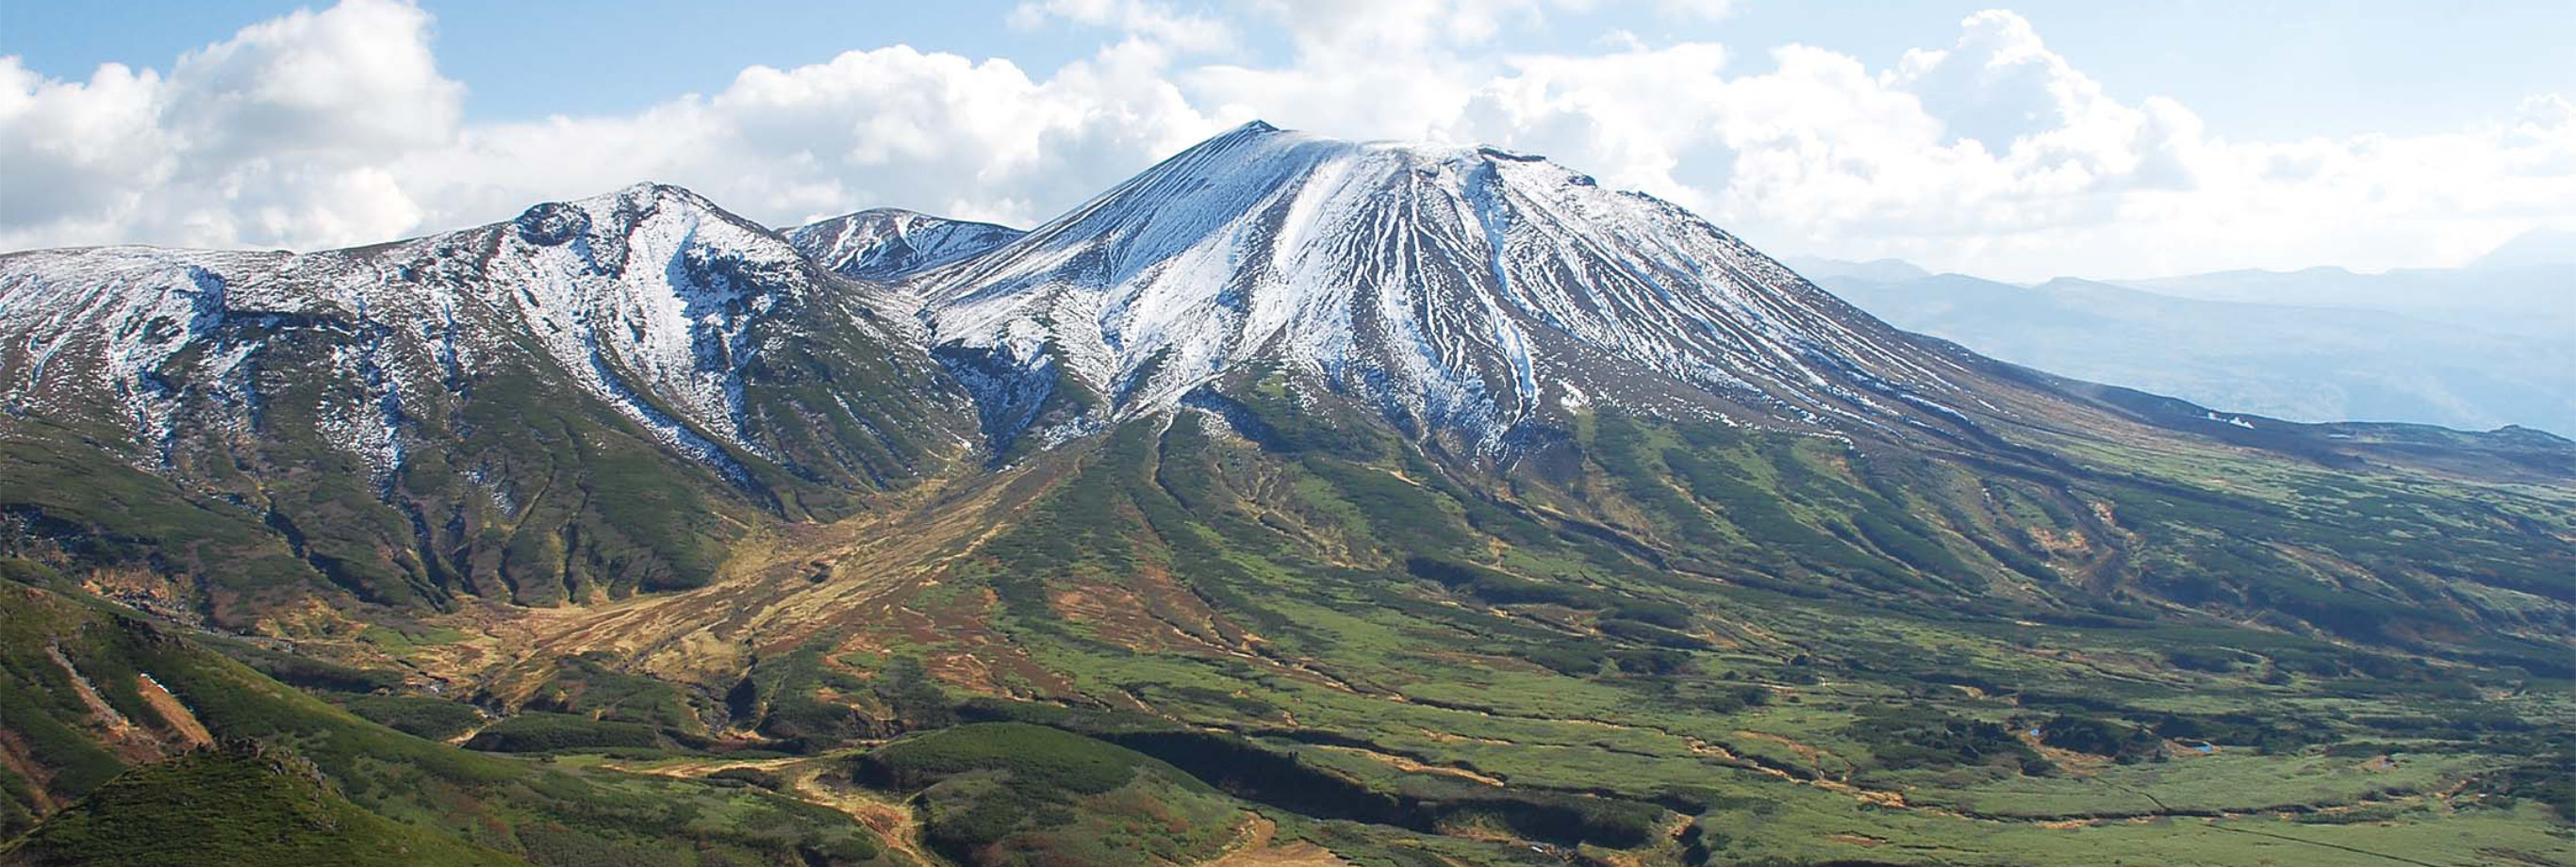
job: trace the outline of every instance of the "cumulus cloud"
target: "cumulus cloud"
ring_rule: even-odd
[[[1473,49],[1491,38],[1485,26],[1464,27],[1447,37],[1407,38],[1401,60],[1341,64],[1332,32],[1300,35],[1300,56],[1273,68],[1201,68],[1182,78],[1192,98],[1341,134],[1488,142],[1550,155],[1614,183],[1676,200],[1776,251],[1867,258],[1901,256],[1931,267],[2034,280],[2058,274],[2145,275],[2251,266],[2292,267],[2331,262],[2365,268],[2456,263],[2534,224],[2575,223],[2564,99],[2537,97],[2510,120],[2449,135],[2242,143],[2215,134],[2185,104],[2161,97],[2123,103],[2047,45],[2026,19],[2005,10],[1968,15],[1948,44],[1909,52],[1882,70],[1840,53],[1796,44],[1774,48],[1748,65],[1717,44],[1646,45],[1631,36],[1588,54],[1494,55]],[[1461,3],[1413,0],[1386,34],[1417,33],[1402,23],[1455,10]],[[1519,14],[1544,14],[1546,3],[1463,4]]]
[[[1778,252],[1913,259],[1928,266],[2004,276],[2138,275],[2249,266],[2442,264],[2462,260],[2532,225],[2576,226],[2576,111],[2562,95],[2540,95],[2487,124],[2440,135],[2232,141],[2174,99],[2120,100],[2050,47],[2023,17],[1982,11],[1883,68],[1818,47],[1653,43],[1622,33],[1579,52],[1516,53],[1513,38],[1595,6],[1592,0],[1242,0],[1216,14],[1149,0],[1030,0],[1005,17],[1024,32],[1077,30],[1108,35],[1098,52],[1050,71],[899,46],[862,48],[810,67],[747,69],[713,95],[682,95],[632,114],[482,124],[463,120],[464,88],[437,71],[428,15],[398,0],[345,0],[338,7],[271,20],[179,58],[165,73],[108,64],[81,81],[48,80],[7,57],[0,66],[0,248],[111,241],[312,248],[503,219],[532,202],[593,194],[649,178],[687,185],[758,220],[781,223],[887,204],[1026,225],[1059,212],[1192,141],[1252,117],[1341,137],[1484,142],[1545,154],[1618,185],[1669,197]],[[1248,63],[1241,34],[1268,27],[1286,35],[1282,56]],[[1729,2],[1666,0],[1654,8],[1666,18],[1723,19]]]
[[[25,69],[16,57],[0,57],[0,166],[6,194],[0,196],[0,233],[22,232],[35,227],[50,227],[72,236],[112,234],[111,223],[134,208],[138,191],[166,180],[174,168],[155,108],[162,82],[152,70],[136,72],[116,63],[103,66],[85,83],[48,81]]]
[[[752,67],[714,96],[682,98],[630,117],[566,118],[484,126],[467,131],[454,148],[415,154],[395,167],[406,183],[441,204],[443,217],[486,220],[532,201],[592,194],[646,178],[680,183],[759,220],[790,222],[888,203],[964,217],[1026,224],[1119,181],[1146,155],[1175,151],[1221,127],[1190,108],[1175,90],[1115,48],[1039,81],[1006,60],[973,61],[900,47],[845,53],[826,63],[792,69]]]
[[[415,7],[386,0],[350,0],[322,13],[302,11],[244,29],[230,39],[180,56],[166,77],[113,64],[101,67],[85,84],[43,80],[14,58],[0,58],[0,176],[8,191],[0,211],[0,246],[137,240],[204,246],[355,243],[381,239],[415,227],[423,212],[386,171],[387,162],[413,150],[444,146],[458,131],[464,88],[438,75],[427,41],[430,18]]]
[[[0,65],[0,249],[109,242],[309,248],[361,243],[509,217],[533,202],[597,194],[645,179],[680,183],[759,220],[789,222],[889,203],[972,218],[1028,224],[1114,183],[1152,159],[1214,133],[1225,124],[1193,109],[1165,77],[1172,54],[1221,46],[1231,38],[1219,23],[1139,2],[1064,0],[1029,7],[1022,15],[1132,31],[1128,38],[1040,78],[1001,58],[978,61],[899,46],[846,52],[829,62],[786,70],[755,65],[714,95],[684,95],[629,116],[555,116],[535,122],[461,123],[462,86],[439,75],[431,52],[428,14],[397,0],[345,0],[337,7],[262,23],[179,59],[167,75],[109,65],[84,83],[44,80],[10,57]]]

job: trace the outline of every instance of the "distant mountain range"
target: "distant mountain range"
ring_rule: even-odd
[[[2576,432],[2576,278],[2576,252],[2563,236],[2537,232],[2518,239],[2467,267],[2362,274],[2335,267],[2286,272],[2234,271],[2181,277],[2108,281],[2062,278],[2035,285],[2018,285],[1957,274],[1934,274],[1902,261],[1785,260],[1801,274],[1900,328],[1949,339],[1993,357],[2080,378],[2182,397],[2191,401],[2296,420],[2362,419],[2427,423],[2470,429],[2518,425],[2563,433]]]

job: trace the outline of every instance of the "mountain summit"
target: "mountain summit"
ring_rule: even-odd
[[[988,251],[1023,234],[1018,230],[991,224],[947,219],[894,208],[876,208],[783,230],[784,238],[828,269],[848,277],[870,280],[891,280]]]
[[[998,439],[1015,436],[1055,388],[1080,388],[1104,397],[1103,419],[1172,406],[1193,389],[1247,363],[1280,364],[1375,403],[1406,426],[1455,433],[1479,451],[1499,449],[1519,426],[1563,418],[1563,408],[1601,399],[1702,418],[1747,418],[1833,426],[1876,426],[1948,416],[1957,364],[1924,351],[1697,216],[1646,195],[1602,189],[1591,178],[1543,159],[1500,150],[1347,141],[1289,132],[1256,121],[1202,143],[992,252],[917,277],[939,353],[997,397],[986,418]]]

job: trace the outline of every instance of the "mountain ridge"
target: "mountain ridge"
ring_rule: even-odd
[[[1020,236],[1024,231],[994,224],[957,220],[897,208],[877,207],[780,230],[781,236],[830,270],[852,278],[868,280],[890,280],[980,254]]]
[[[900,486],[958,446],[944,417],[963,396],[944,388],[927,356],[909,353],[915,323],[892,294],[824,272],[776,235],[675,187],[641,184],[595,198],[537,205],[510,221],[396,243],[309,254],[234,254],[125,249],[41,251],[0,256],[0,302],[10,413],[0,427],[49,452],[107,442],[120,461],[282,529],[300,556],[367,598],[392,600],[470,591],[541,599],[703,578],[723,522],[747,509],[837,515],[870,491]],[[644,504],[603,502],[595,495],[649,478],[660,488]],[[821,388],[824,376],[875,398],[856,402]],[[272,473],[297,480],[284,488],[262,483]]]

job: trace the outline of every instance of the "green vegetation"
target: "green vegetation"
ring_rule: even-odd
[[[594,653],[560,660],[554,676],[523,702],[528,709],[575,715],[600,720],[621,722],[682,734],[703,734],[706,728],[680,689],[670,683],[610,669],[606,654]]]
[[[578,749],[633,748],[654,748],[664,745],[654,728],[642,724],[606,721],[568,714],[528,711],[495,722],[484,727],[464,744],[467,749],[497,752],[543,752]]]
[[[1861,709],[1859,719],[1844,730],[1844,735],[1865,746],[1881,768],[1893,769],[1924,768],[1944,769],[1964,766],[1995,765],[2028,774],[2042,775],[2054,772],[2053,767],[2003,723],[1963,718],[1929,709],[1894,706],[1874,706]]]
[[[358,716],[405,733],[432,740],[446,740],[465,733],[483,724],[484,714],[472,706],[448,699],[395,695],[359,695],[338,698],[340,706]]]
[[[520,518],[423,548],[372,493],[285,484],[274,507],[178,493],[159,478],[12,441],[3,457],[57,482],[96,473],[95,489],[10,507],[10,616],[0,620],[0,832],[17,833],[189,741],[149,686],[160,683],[208,730],[307,754],[329,791],[371,817],[543,864],[903,864],[912,845],[964,865],[1202,863],[1266,835],[1369,865],[1596,863],[1687,865],[2134,863],[2576,863],[2567,823],[2576,669],[2566,661],[2576,495],[2412,473],[2357,474],[2156,441],[2030,441],[1948,452],[1607,412],[1579,412],[1500,466],[1281,370],[1239,369],[1193,402],[1211,411],[1134,419],[1058,449],[1022,445],[860,524],[783,522],[867,511],[866,496],[745,459],[755,486],[673,472],[638,439],[544,413],[486,446],[525,466],[473,465],[425,452],[404,498],[450,506],[473,478],[507,478]],[[167,590],[135,604],[296,637],[292,646],[180,630],[64,595],[109,578]],[[506,603],[591,606],[543,614],[543,658],[469,632]],[[806,451],[798,466],[865,467],[892,490],[939,450]],[[1062,382],[1033,412],[1071,418],[1105,399]],[[726,584],[675,600],[614,600],[720,576]],[[473,686],[472,705],[422,693],[423,674]],[[780,415],[771,422],[812,432],[854,420]],[[853,816],[906,833],[890,846]]]
[[[2507,799],[2500,805],[2509,807],[2511,799],[2528,798],[2547,805],[2563,824],[2576,826],[2576,758],[2561,754],[2536,763],[2519,765],[2478,778],[2472,785],[2481,792]]]
[[[27,835],[0,847],[0,860],[31,867],[108,864],[135,867],[254,863],[282,867],[445,867],[449,865],[524,865],[526,861],[430,830],[385,819],[359,808],[337,794],[316,769],[296,756],[249,742],[229,742],[163,762],[138,766],[105,783]]]
[[[2040,730],[2043,744],[2061,749],[2113,758],[2125,764],[2157,756],[2163,747],[2160,739],[2144,728],[2083,716],[2060,715],[2046,721]]]
[[[752,789],[547,764],[471,752],[369,722],[133,617],[26,585],[0,585],[0,699],[21,704],[0,708],[10,740],[32,746],[9,764],[38,769],[42,777],[1,780],[21,821],[100,790],[139,752],[175,755],[187,749],[182,726],[140,691],[157,683],[199,725],[216,737],[258,740],[269,750],[302,754],[336,797],[399,826],[445,835],[552,867],[621,864],[881,864],[888,856],[875,834],[838,811]],[[102,714],[82,697],[92,694],[132,726],[120,734],[102,734]]]
[[[1009,772],[1018,787],[1037,800],[1104,793],[1126,784],[1149,759],[1140,754],[1057,729],[1019,723],[976,723],[903,740],[861,756],[855,769],[860,779],[885,788],[912,790],[961,774],[977,771]]]
[[[2433,791],[2550,748],[2528,726],[2535,717],[2576,722],[2576,695],[2531,668],[2433,661],[2189,613],[2112,581],[2124,550],[2151,551],[2163,534],[2224,532],[2274,518],[2192,526],[2138,521],[2119,505],[2120,478],[2054,480],[1857,455],[1833,441],[1596,417],[1626,457],[1532,468],[1509,492],[1396,449],[1300,439],[1301,421],[1337,417],[1330,399],[1291,400],[1273,379],[1235,408],[1255,444],[1228,442],[1203,416],[1122,426],[1053,471],[1062,479],[960,571],[992,582],[997,627],[1096,702],[1141,703],[1182,726],[1232,730],[1225,736],[1015,709],[1001,715],[1081,732],[1156,757],[1252,804],[1373,832],[1489,835],[1696,863],[2007,863],[2012,853],[2059,853],[2073,861],[2155,860],[2168,852],[2236,864],[2206,833],[2158,817],[2383,810],[2371,849],[2440,864],[2469,864],[2421,842],[2428,827],[2477,824],[2509,850],[2547,860],[2576,854],[2551,834],[2546,806],[2492,806],[2470,818],[2445,818]],[[1056,602],[1103,589],[1182,622],[1197,599],[1261,638],[1260,660]],[[2378,765],[2330,753],[2338,745],[2389,736],[2451,751]],[[2304,838],[2261,843],[2285,863],[2341,855]],[[1897,794],[1917,807],[1884,808],[1824,786]],[[1170,575],[1188,595],[1166,598],[1139,574]]]
[[[907,792],[919,791],[930,844],[952,859],[973,865],[1113,865],[1193,861],[1213,856],[1231,840],[1246,817],[1240,807],[1196,779],[1142,754],[1058,729],[1008,722],[970,724],[896,741],[858,758],[854,775],[872,785]]]

